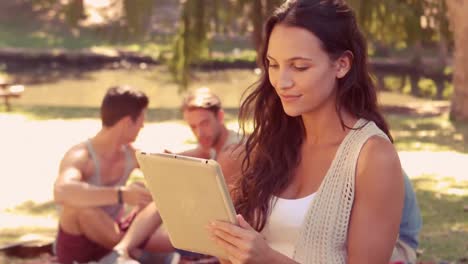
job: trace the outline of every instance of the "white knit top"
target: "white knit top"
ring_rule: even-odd
[[[347,234],[351,210],[354,201],[355,187],[355,175],[358,158],[361,150],[366,141],[373,136],[379,136],[388,139],[385,133],[378,128],[374,122],[361,119],[356,122],[353,130],[351,130],[340,145],[328,171],[314,196],[307,213],[301,228],[300,236],[296,244],[293,259],[300,263],[315,264],[322,263],[327,264],[346,263],[347,257]]]

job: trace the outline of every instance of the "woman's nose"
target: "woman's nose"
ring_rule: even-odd
[[[286,71],[283,71],[279,73],[278,83],[277,81],[277,83],[279,88],[282,89],[286,89],[291,88],[294,84],[293,80],[290,74]]]

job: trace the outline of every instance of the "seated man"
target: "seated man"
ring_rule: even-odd
[[[232,183],[234,174],[227,166],[229,164],[223,162],[230,154],[230,150],[240,142],[241,138],[236,132],[227,129],[224,123],[224,112],[221,107],[221,103],[218,97],[206,88],[202,88],[189,93],[184,99],[182,105],[183,119],[187,122],[198,141],[198,147],[194,149],[186,151],[179,154],[201,158],[209,158],[217,160],[222,169],[228,185]],[[138,258],[136,246],[147,240],[145,249],[157,252],[167,252],[174,251],[166,233],[160,227],[162,222],[154,203],[151,203],[139,214],[125,236],[115,248],[115,250],[125,257],[130,257]],[[181,261],[188,260],[192,261],[200,259],[203,259],[203,263],[216,263],[217,259],[213,257],[183,251],[179,251],[181,254]]]
[[[107,92],[102,102],[101,109],[102,128],[95,136],[74,146],[65,153],[60,165],[59,174],[54,186],[54,201],[60,205],[59,226],[56,242],[56,254],[60,263],[65,264],[89,262],[98,260],[109,252],[123,237],[123,230],[126,223],[122,222],[122,210],[124,204],[140,207],[146,206],[152,199],[148,191],[140,184],[125,185],[132,170],[137,167],[134,151],[130,143],[134,141],[143,125],[148,99],[145,94],[127,87],[112,87]]]

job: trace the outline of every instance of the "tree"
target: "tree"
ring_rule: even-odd
[[[252,0],[250,1],[239,1],[238,4],[241,8],[245,8],[248,10],[247,15],[248,13],[248,18],[253,29],[252,35],[253,45],[258,52],[261,47],[263,31],[263,24],[267,17],[271,14],[273,10],[283,2],[283,0]]]
[[[455,45],[453,82],[454,84],[454,92],[452,98],[451,112],[450,116],[452,120],[468,120],[468,51],[466,48],[466,43],[468,43],[468,0],[446,0],[449,14],[450,22],[454,35]]]
[[[146,33],[147,25],[153,11],[154,4],[154,0],[123,0],[123,7],[127,26],[130,36],[141,36]]]
[[[173,57],[169,64],[169,67],[176,81],[180,84],[182,89],[186,89],[188,85],[190,72],[190,66],[202,58],[203,54],[207,49],[207,35],[210,19],[209,14],[205,8],[208,0],[190,0],[183,3],[181,19],[178,32],[176,36],[173,51]]]
[[[65,7],[65,15],[67,23],[72,27],[76,27],[78,25],[79,21],[85,18],[85,13],[84,0],[72,0],[68,2],[68,3]]]
[[[283,0],[241,0],[237,1],[223,0],[187,0],[182,2],[181,19],[173,50],[173,56],[170,62],[170,68],[176,81],[180,84],[183,90],[188,86],[191,66],[208,56],[210,37],[215,33],[225,32],[230,30],[229,28],[234,26],[236,17],[245,17],[248,21],[245,26],[252,28],[252,38],[254,46],[258,51],[262,37],[262,28],[264,20],[272,11],[274,8],[283,2]]]

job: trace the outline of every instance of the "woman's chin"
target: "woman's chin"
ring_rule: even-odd
[[[296,117],[301,115],[302,113],[303,112],[298,109],[296,109],[284,108],[284,110],[285,114],[291,117]]]

